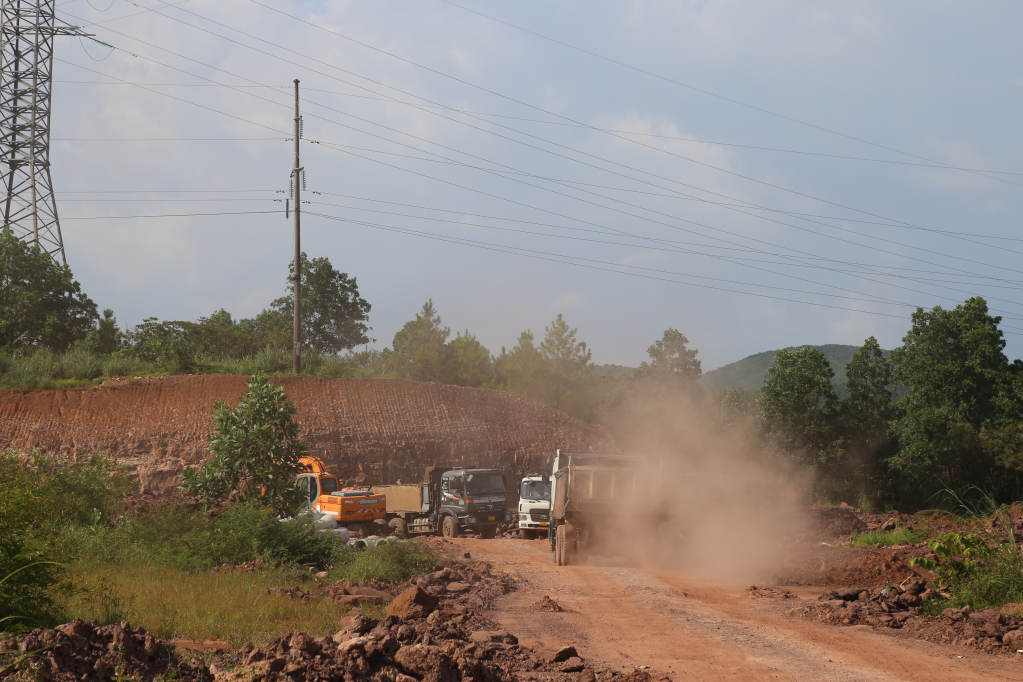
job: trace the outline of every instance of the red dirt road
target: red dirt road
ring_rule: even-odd
[[[521,580],[520,589],[501,598],[490,617],[518,637],[523,645],[545,647],[575,645],[583,659],[625,670],[648,664],[651,673],[667,674],[674,680],[825,680],[860,681],[1023,680],[1023,655],[995,656],[969,649],[925,642],[904,631],[874,629],[867,626],[842,627],[825,625],[787,615],[787,611],[817,597],[821,588],[791,588],[801,599],[754,599],[745,595],[745,585],[714,584],[682,576],[623,567],[593,566],[556,567],[552,562],[546,541],[456,539],[452,551],[471,552],[472,558],[491,562],[495,570],[507,572]],[[557,601],[566,612],[554,613],[529,608],[545,594]]]

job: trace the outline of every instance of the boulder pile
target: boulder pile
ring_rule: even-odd
[[[541,677],[548,682],[593,682],[596,678],[616,682],[652,682],[650,673],[640,670],[624,673],[590,664],[571,646],[547,650],[522,647],[514,635],[493,625],[482,613],[494,597],[514,588],[514,579],[490,575],[486,566],[452,566],[419,579],[389,602],[385,618],[356,615],[345,618],[334,636],[313,637],[297,631],[278,638],[265,647],[244,646],[238,652],[236,667],[229,669],[212,668],[218,682],[363,682],[508,682],[525,677]]]
[[[116,679],[135,680],[160,678],[178,680],[182,682],[208,682],[213,677],[202,661],[183,659],[165,643],[140,628],[133,629],[128,622],[100,627],[91,622],[77,620],[51,629],[39,630],[0,641],[0,679],[27,679],[48,682],[87,682]]]
[[[935,642],[975,647],[992,652],[1014,653],[1023,648],[1023,618],[1003,611],[988,610],[976,611],[968,606],[961,609],[948,608],[938,615],[921,614],[920,606],[934,594],[923,581],[912,581],[903,587],[889,587],[871,590],[858,588],[847,588],[822,594],[815,603],[793,610],[792,614],[836,625],[861,625],[913,631],[915,637]]]

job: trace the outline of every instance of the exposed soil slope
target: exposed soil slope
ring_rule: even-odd
[[[499,466],[513,478],[546,463],[556,448],[586,450],[614,450],[615,444],[606,428],[581,422],[522,395],[430,383],[383,380],[299,378],[277,378],[297,407],[302,437],[311,453],[323,458],[338,476],[370,483],[414,482],[421,479],[424,466],[437,463]],[[218,400],[233,402],[245,389],[245,377],[207,375],[147,378],[87,389],[0,392],[0,447],[25,452],[36,449],[73,456],[102,451],[132,468],[146,492],[163,492],[173,487],[182,468],[203,462],[212,432],[211,410]]]

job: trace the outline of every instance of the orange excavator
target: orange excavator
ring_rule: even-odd
[[[339,489],[337,476],[327,471],[323,461],[315,457],[302,457],[301,461],[305,471],[297,476],[297,487],[306,493],[310,508],[335,518],[339,527],[346,527],[352,533],[361,532],[365,538],[371,535],[386,535],[390,530],[383,521],[386,516],[386,496],[382,494],[375,494],[368,488],[347,487]],[[381,528],[375,528],[377,520],[381,521]]]

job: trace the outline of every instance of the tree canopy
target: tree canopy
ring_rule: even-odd
[[[302,336],[304,345],[323,353],[335,353],[369,343],[367,320],[372,306],[359,295],[357,279],[335,269],[327,257],[308,258],[307,253],[301,252],[302,275],[301,282]],[[271,328],[279,327],[285,319],[284,327],[291,329],[293,316],[293,288],[295,265],[293,260],[289,265],[288,294],[272,302],[270,308],[277,315],[267,317]]]
[[[97,306],[82,290],[68,266],[57,264],[45,251],[16,237],[8,227],[0,230],[0,347],[35,346],[63,349],[88,336],[98,318]]]

